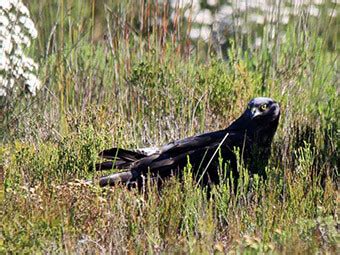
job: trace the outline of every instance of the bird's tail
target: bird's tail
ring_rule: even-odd
[[[146,157],[146,155],[139,152],[136,152],[118,148],[113,148],[111,149],[105,150],[100,153],[99,156],[105,159],[109,159],[109,161],[105,161],[97,164],[95,166],[95,170],[99,170],[120,169],[129,169],[133,163],[145,157]]]
[[[132,180],[134,176],[132,171],[128,170],[127,171],[116,173],[106,176],[101,177],[99,180],[99,184],[101,187],[108,186],[113,186],[118,183],[127,184],[129,184],[131,180]]]

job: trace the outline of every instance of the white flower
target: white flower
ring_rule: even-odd
[[[216,0],[207,0],[207,4],[211,6],[213,6],[217,5],[218,1]]]
[[[8,82],[8,87],[11,88],[13,87],[15,82],[14,79],[9,79]]]
[[[18,59],[23,59],[27,57],[24,57],[24,52],[23,52],[21,47],[19,47],[15,49],[14,54],[14,55],[18,57]]]
[[[15,50],[13,55],[10,56],[10,60],[12,64],[13,65],[17,65],[21,62],[20,58],[18,58],[15,54],[17,51],[18,53],[18,49]],[[21,57],[20,54],[19,57]]]
[[[10,10],[11,8],[11,2],[9,1],[4,0],[0,1],[0,9],[2,9],[6,11],[6,10]]]
[[[254,42],[256,48],[259,48],[262,44],[262,38],[261,37],[257,37],[255,40],[255,44]]]
[[[25,84],[30,92],[31,92],[33,96],[34,95],[36,94],[36,90],[40,88],[41,84],[40,82],[34,74],[30,74],[27,80],[26,80]]]
[[[190,30],[190,34],[189,35],[191,39],[198,39],[200,35],[200,29],[198,28],[193,28]]]
[[[8,58],[4,55],[2,55],[0,59],[0,71],[7,71],[9,68],[10,62]]]
[[[38,34],[36,29],[34,28],[36,27],[34,27],[30,29],[29,32],[29,33],[32,37],[34,40],[36,38]]]
[[[2,26],[0,26],[0,36],[6,38],[10,37],[10,33],[6,27]]]
[[[0,96],[4,96],[2,97],[6,96],[6,91],[2,86],[1,88],[1,83],[0,86]]]
[[[208,40],[210,36],[211,31],[209,27],[205,26],[202,26],[201,28],[200,35],[203,40]]]
[[[27,18],[26,18],[24,23],[23,23],[26,28],[29,29],[34,28],[35,27],[33,21],[31,19]]]
[[[15,44],[20,45],[21,43],[20,35],[14,34],[13,33],[12,38]]]
[[[9,0],[10,3],[15,7],[19,4],[19,0]]]
[[[12,51],[13,47],[13,43],[11,42],[10,38],[6,37],[5,38],[1,36],[0,37],[0,51],[4,51],[3,52],[8,54]]]
[[[23,66],[27,68],[29,71],[33,71],[33,70],[38,68],[38,66],[33,60],[33,59],[27,57],[23,59]]]
[[[233,8],[231,6],[225,5],[223,5],[218,14],[219,16],[223,17],[231,15],[233,12]]]
[[[281,23],[284,24],[288,24],[289,20],[289,16],[288,15],[284,15],[281,19]]]
[[[22,35],[21,41],[22,39],[22,43],[28,47],[29,47],[31,42],[30,41],[29,37],[25,35],[23,37]]]
[[[194,21],[201,24],[205,24],[209,25],[212,24],[213,20],[213,18],[211,14],[210,10],[206,9],[204,10],[203,10],[197,13],[196,18],[195,16]]]
[[[257,14],[252,14],[249,16],[249,20],[252,22],[259,24],[264,24],[265,19],[264,16]]]
[[[12,72],[13,76],[17,79],[20,79],[23,75],[24,77],[25,73],[22,67],[20,66],[16,66],[14,70]]]
[[[31,38],[36,38],[37,36],[37,31],[34,24],[32,20],[28,18],[27,17],[24,21],[23,26],[24,24],[24,26],[28,31],[28,33],[33,37]],[[19,20],[20,22],[20,19]]]
[[[7,79],[5,79],[1,74],[0,77],[0,87],[6,87],[7,85],[7,81],[8,83]]]
[[[27,19],[28,19],[28,18],[24,16],[20,16],[19,18],[19,22],[22,24],[25,24]]]
[[[20,2],[17,7],[20,13],[25,14],[23,15],[29,16],[29,11],[27,7],[23,4]]]
[[[311,5],[309,10],[309,14],[313,16],[318,16],[319,14],[319,9],[313,5]]]
[[[16,15],[12,13],[9,13],[8,15],[9,19],[11,22],[15,22],[16,20]]]
[[[248,2],[246,1],[237,1],[232,3],[234,4],[234,5],[236,9],[240,10],[241,11],[246,11],[248,7]]]
[[[1,15],[0,18],[0,25],[3,26],[7,27],[9,23],[9,22],[8,18],[4,15]]]
[[[16,34],[20,34],[21,30],[21,29],[19,25],[15,25],[13,29],[13,32]]]
[[[333,18],[335,18],[337,15],[337,11],[334,9],[328,9],[328,15]]]
[[[180,8],[186,8],[190,7],[194,13],[197,13],[200,9],[200,4],[198,0],[171,0],[170,3],[172,8],[176,8],[178,6]]]

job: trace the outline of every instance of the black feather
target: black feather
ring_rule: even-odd
[[[123,149],[119,148],[113,148],[111,149],[105,150],[100,153],[99,156],[103,158],[109,159],[113,159],[118,158],[125,159],[129,161],[134,161],[142,158],[146,156],[145,154],[140,153]]]
[[[280,109],[278,104],[273,100],[269,98],[255,98],[249,102],[248,106],[244,113],[226,129],[221,130],[179,140],[168,144],[162,147],[155,153],[148,155],[138,152],[115,148],[103,151],[100,156],[113,161],[105,162],[96,165],[96,169],[126,169],[126,171],[103,177],[99,181],[100,186],[113,185],[118,182],[124,183],[128,184],[132,182],[142,185],[144,181],[144,177],[148,175],[154,178],[163,179],[174,174],[181,177],[183,173],[183,168],[187,165],[189,160],[196,179],[203,185],[207,185],[211,183],[218,183],[226,176],[220,176],[219,165],[220,165],[219,156],[222,156],[222,164],[228,165],[233,172],[233,176],[238,177],[237,164],[235,149],[239,150],[246,165],[251,173],[256,173],[265,176],[264,168],[267,164],[270,154],[270,148],[272,140],[277,128],[280,114]],[[264,105],[268,106],[265,110],[262,106]]]

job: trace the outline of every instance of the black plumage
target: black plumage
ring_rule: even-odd
[[[245,164],[251,173],[255,173],[265,176],[264,169],[269,159],[272,140],[277,128],[280,114],[280,109],[278,104],[270,98],[259,97],[251,100],[248,104],[247,108],[244,113],[227,128],[222,130],[199,135],[172,142],[151,152],[143,150],[137,151],[131,151],[123,149],[114,148],[101,152],[100,156],[109,160],[96,165],[96,170],[113,169],[124,169],[124,171],[101,177],[99,181],[100,186],[114,185],[118,182],[129,185],[133,183],[142,186],[146,176],[162,181],[163,179],[172,175],[182,176],[183,170],[190,160],[192,172],[198,182],[204,186],[210,184],[217,184],[225,176],[220,176],[222,171],[219,171],[219,167],[226,165],[237,179],[238,173],[235,150],[238,150]]]

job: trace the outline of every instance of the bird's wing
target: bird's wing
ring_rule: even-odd
[[[181,169],[186,166],[188,162],[188,158],[190,158],[190,163],[198,169],[201,167],[204,169],[205,165],[213,158],[218,156],[217,152],[220,144],[222,146],[222,150],[227,154],[232,153],[233,145],[240,135],[234,132],[228,132],[225,130],[221,130],[175,141],[160,148],[160,151],[133,161],[126,161],[120,157],[117,162],[119,164],[111,163],[108,167],[113,167],[123,169],[127,169],[126,171],[101,178],[100,186],[113,185],[117,182],[121,182],[126,183],[139,181],[149,173],[153,176],[157,176],[162,178],[170,176],[173,172],[173,170]],[[126,158],[125,152],[127,151],[123,150],[122,157]]]
[[[143,151],[136,152],[138,151],[132,151],[119,148],[113,148],[102,151],[99,155],[99,156],[105,159],[108,159],[109,161],[102,162],[95,165],[95,169],[98,170],[106,170],[114,168],[119,169],[126,169],[130,168],[133,163],[139,160],[148,156],[148,155],[142,152]],[[90,169],[92,169],[92,166],[90,166]]]
[[[204,172],[206,168],[211,168],[215,169],[218,157],[220,156],[219,151],[221,152],[225,160],[234,160],[233,147],[237,145],[239,140],[240,134],[235,132],[229,134],[226,130],[222,130],[195,136],[173,142],[162,147],[160,152],[141,159],[132,164],[130,169],[133,176],[129,181],[138,181],[143,176],[149,174],[153,177],[157,176],[162,178],[170,176],[175,173],[180,173],[183,168],[188,165],[188,159],[192,167],[193,173],[198,174]]]
[[[220,143],[227,134],[227,130],[219,130],[221,131],[217,131],[203,134],[196,136],[190,137],[180,140],[175,141],[164,146],[160,148],[160,154],[166,154],[170,156],[185,153],[189,151],[202,148],[208,146],[212,146],[216,144]]]
[[[202,160],[206,157],[205,160],[213,155],[218,149],[220,145],[231,151],[234,149],[227,146],[233,144],[233,137],[238,136],[234,133],[230,134],[223,130],[191,137],[170,143],[162,147],[159,153],[156,153],[141,159],[130,166],[132,170],[140,171],[142,173],[146,171],[150,171],[156,173],[164,170],[181,168],[185,166],[189,157],[192,162],[191,163],[199,165]]]
[[[148,155],[142,152],[144,151],[132,151],[124,149],[118,148],[112,148],[102,151],[99,155],[100,157],[113,160],[118,158],[123,159],[129,161],[135,161],[144,157]]]

